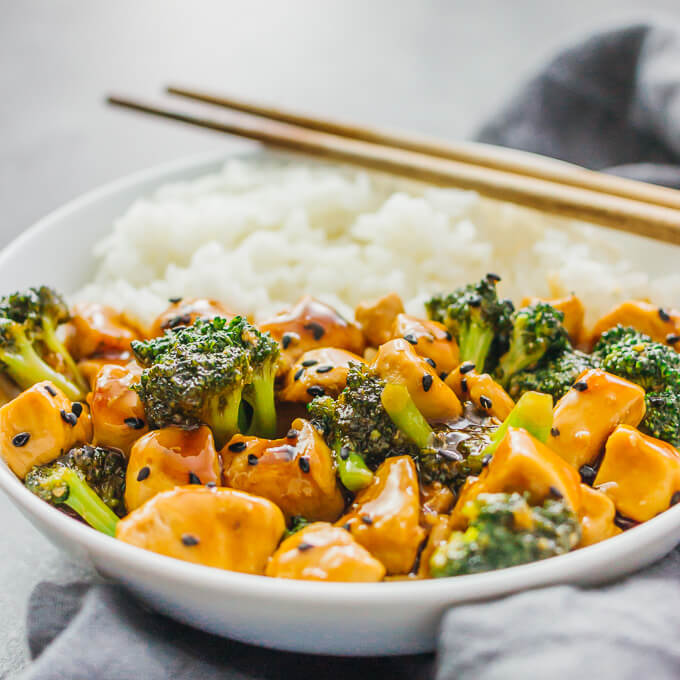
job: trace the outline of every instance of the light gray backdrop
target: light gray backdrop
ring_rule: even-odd
[[[561,44],[604,25],[632,20],[652,10],[680,19],[679,0],[430,0],[205,1],[93,0],[0,0],[0,247],[42,215],[80,193],[126,173],[187,154],[238,146],[227,138],[106,108],[102,99],[110,90],[149,95],[169,81],[194,84],[341,118],[419,130],[451,138],[466,137],[525,78]],[[88,576],[48,544],[4,498],[0,499],[0,678],[11,677],[27,661],[24,639],[25,602],[34,584],[43,578],[65,581]]]

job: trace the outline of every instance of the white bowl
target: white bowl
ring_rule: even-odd
[[[671,551],[680,540],[680,505],[613,539],[560,557],[491,573],[436,580],[366,584],[317,583],[251,576],[196,565],[151,553],[109,538],[64,515],[30,493],[0,461],[0,487],[47,538],[62,547],[74,560],[88,560],[105,576],[124,585],[152,607],[172,617],[212,633],[263,646],[301,652],[348,655],[383,655],[422,652],[434,649],[440,619],[448,607],[464,602],[496,597],[524,589],[562,583],[592,585],[619,577],[649,564]],[[78,288],[91,274],[91,247],[111,228],[112,222],[137,198],[170,181],[187,179],[217,170],[226,159],[221,155],[178,162],[131,176],[83,196],[41,220],[0,253],[0,293],[45,282],[67,292]]]

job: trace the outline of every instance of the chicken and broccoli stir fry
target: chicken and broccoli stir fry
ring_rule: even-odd
[[[680,326],[680,313],[637,301],[624,302],[586,331],[583,304],[575,295],[557,299],[526,298],[517,306],[497,294],[498,275],[489,274],[482,280],[428,300],[426,319],[408,315],[396,293],[357,306],[354,323],[310,296],[258,325],[210,299],[175,299],[149,328],[108,307],[81,303],[70,309],[60,294],[44,286],[0,298],[0,455],[31,492],[79,521],[131,545],[198,564],[273,577],[327,581],[380,581],[385,579],[436,578],[484,572],[548,558],[602,541],[648,520],[680,501]]]

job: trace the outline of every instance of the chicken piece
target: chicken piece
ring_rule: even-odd
[[[419,523],[420,508],[417,473],[412,459],[408,456],[389,457],[379,466],[370,485],[358,493],[348,512],[335,524],[348,530],[358,542],[383,564],[390,575],[408,573],[414,565],[419,547],[425,537],[425,532]]]
[[[598,320],[591,331],[590,338],[591,347],[595,344],[603,332],[619,324],[623,326],[632,327],[649,336],[655,341],[668,344],[680,349],[680,312],[673,309],[664,309],[647,302],[631,300],[622,303]]]
[[[578,470],[582,465],[593,463],[601,452],[607,439],[617,426],[621,424],[636,426],[641,422],[645,414],[645,392],[640,386],[599,369],[591,369],[582,373],[572,387],[556,404],[553,414],[553,426],[547,445]]]
[[[93,444],[101,446],[119,448],[127,457],[134,442],[149,431],[146,420],[144,407],[137,393],[131,388],[141,380],[141,367],[133,361],[126,366],[111,364],[103,365],[96,377],[92,391],[88,398],[91,411],[93,431]]]
[[[113,352],[127,352],[131,350],[130,343],[134,340],[138,340],[141,336],[140,332],[130,324],[125,316],[114,309],[103,305],[92,303],[80,303],[75,305],[70,323],[73,331],[68,338],[68,347],[75,360]]]
[[[317,396],[326,395],[336,398],[346,386],[349,362],[364,363],[363,358],[346,350],[331,347],[311,350],[303,354],[291,368],[286,375],[282,388],[278,395],[279,400],[286,402],[309,403]]]
[[[235,315],[219,302],[208,298],[181,298],[173,300],[168,308],[155,319],[150,330],[150,337],[162,336],[165,330],[192,325],[197,319],[210,320],[219,316],[230,321]]]
[[[272,557],[266,568],[266,575],[272,577],[306,580],[341,582],[377,582],[382,580],[385,574],[385,567],[364,548],[355,541],[347,531],[323,522],[316,522],[292,535],[283,541]]]
[[[424,579],[431,577],[430,570],[430,559],[435,550],[443,543],[447,541],[451,534],[450,521],[448,515],[438,515],[431,528],[426,542],[424,547],[420,554],[417,574],[419,578]]]
[[[389,341],[381,346],[373,362],[372,367],[380,377],[390,383],[400,384],[406,387],[411,397],[422,414],[429,421],[449,421],[459,418],[462,414],[462,405],[452,390],[446,385],[428,362],[417,354],[411,344],[402,338]]]
[[[367,302],[362,302],[355,308],[355,318],[362,330],[367,342],[370,346],[377,347],[385,343],[393,337],[392,331],[394,322],[397,316],[405,311],[401,298],[393,292],[375,301]]]
[[[281,511],[270,501],[233,489],[196,486],[182,486],[160,493],[118,522],[116,530],[116,538],[132,545],[174,558],[203,565],[249,574],[263,575],[267,561],[276,548],[286,527]]]
[[[581,505],[579,516],[582,533],[578,547],[585,547],[609,538],[620,533],[621,530],[614,522],[616,512],[614,504],[610,498],[600,491],[583,484],[581,484]]]
[[[449,373],[459,365],[459,350],[458,345],[444,325],[435,321],[426,320],[400,313],[395,319],[392,329],[392,338],[402,338],[412,344],[417,354],[428,360],[431,365],[440,375]]]
[[[455,500],[454,494],[449,488],[438,481],[429,484],[420,486],[421,523],[425,526],[431,525],[433,521],[441,515],[449,513],[453,507]]]
[[[623,425],[617,427],[607,441],[604,456],[594,484],[612,500],[619,513],[638,522],[647,521],[680,500],[680,454],[676,448],[666,442],[643,434],[632,427]]]
[[[158,493],[189,484],[209,484],[220,485],[221,473],[220,463],[211,431],[206,425],[193,430],[186,430],[173,426],[151,431],[136,441],[131,449],[126,476],[125,502],[129,511],[136,509]]]
[[[514,407],[515,403],[502,386],[498,383],[488,373],[478,374],[471,362],[466,362],[457,368],[447,377],[445,382],[454,392],[462,402],[470,401],[481,411],[502,421],[507,417]]]
[[[565,502],[574,512],[578,512],[581,504],[581,486],[579,473],[555,453],[525,430],[511,427],[496,450],[491,461],[482,471],[478,478],[464,485],[451,516],[452,528],[463,529],[467,526],[467,520],[462,514],[462,509],[466,503],[483,493],[529,493],[530,504],[540,504],[549,498],[563,498]]]
[[[282,351],[282,359],[280,363],[279,375],[285,374],[301,355],[310,350],[322,347],[333,347],[347,350],[362,356],[365,345],[363,335],[357,326],[347,321],[333,308],[309,296],[305,296],[292,308],[259,325],[261,332],[269,332],[274,339],[281,343]]]
[[[536,297],[526,297],[522,300],[521,307],[529,306],[541,302],[547,303],[564,314],[563,325],[567,332],[572,343],[577,344],[581,341],[583,334],[583,328],[585,313],[584,307],[580,299],[573,294],[565,297],[549,299]]]
[[[49,463],[78,444],[89,443],[92,436],[92,425],[87,407],[79,402],[71,402],[58,388],[47,380],[34,385],[0,408],[0,453],[10,469],[22,480],[33,466]]]
[[[337,482],[334,461],[330,450],[321,436],[308,420],[297,419],[293,422],[286,438],[270,440],[236,434],[221,452],[224,468],[224,480],[228,486],[246,491],[269,499],[280,507],[288,519],[299,514],[309,520],[335,521],[344,509],[344,500]]]
[[[78,369],[87,382],[91,389],[94,389],[95,380],[102,367],[109,365],[126,366],[135,360],[131,352],[110,352],[102,355],[97,355],[80,360],[77,364]]]
[[[0,406],[5,405],[18,396],[21,392],[20,388],[8,377],[4,373],[0,372]]]

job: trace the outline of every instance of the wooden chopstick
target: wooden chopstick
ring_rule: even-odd
[[[273,147],[385,172],[436,185],[474,190],[485,196],[526,206],[542,211],[611,227],[618,230],[680,245],[680,210],[491,168],[427,155],[338,136],[276,121],[214,109],[209,117],[121,96],[110,96],[109,103],[149,114],[262,142]]]
[[[167,92],[174,95],[314,130],[384,146],[388,146],[432,156],[495,169],[640,201],[680,209],[680,191],[586,169],[573,164],[522,151],[473,142],[451,142],[430,137],[343,122],[264,105],[234,97],[209,93],[179,86],[168,86]]]

